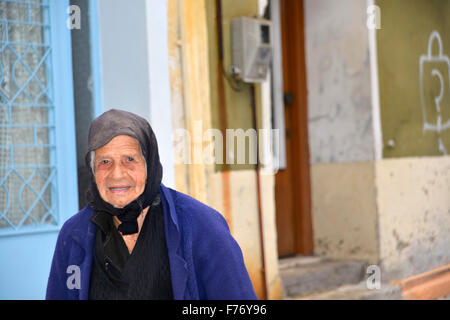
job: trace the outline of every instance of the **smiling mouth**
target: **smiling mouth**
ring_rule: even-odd
[[[119,193],[128,191],[131,187],[132,186],[121,186],[119,187],[111,187],[107,188],[112,192],[115,193]]]

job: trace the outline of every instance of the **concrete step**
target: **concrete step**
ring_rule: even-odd
[[[337,260],[314,256],[297,256],[290,258],[284,258],[279,261],[280,274],[283,286],[282,285],[284,298],[304,296],[318,292],[328,291],[344,285],[355,284],[360,283],[365,277],[366,273],[366,262],[362,261]]]
[[[310,294],[298,297],[290,297],[289,300],[402,300],[403,298],[400,286],[394,286],[382,283],[380,289],[368,289],[365,280],[357,284],[344,285],[332,290]]]

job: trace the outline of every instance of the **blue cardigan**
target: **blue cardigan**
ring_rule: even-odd
[[[231,235],[226,221],[217,211],[186,195],[161,185],[161,197],[163,206],[166,238],[174,299],[200,300],[251,299],[257,299],[245,265],[240,247]],[[59,233],[54,254],[47,286],[46,299],[88,299],[90,275],[93,259],[93,251],[96,232],[96,225],[89,220],[95,211],[87,205],[84,209],[65,222]],[[72,281],[76,268],[78,272],[80,282],[75,286]]]

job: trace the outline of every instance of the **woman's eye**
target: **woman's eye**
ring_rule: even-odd
[[[101,164],[108,164],[109,162],[109,160],[103,160],[102,159]]]
[[[126,159],[130,162],[134,160],[134,158],[133,157],[129,157]]]

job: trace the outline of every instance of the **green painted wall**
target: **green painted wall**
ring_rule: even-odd
[[[381,122],[383,141],[383,158],[442,155],[445,149],[450,153],[450,128],[445,129],[441,127],[441,132],[436,131],[439,115],[443,126],[450,119],[450,90],[449,65],[442,61],[429,62],[423,61],[423,78],[420,77],[420,57],[427,54],[427,49],[430,36],[433,30],[438,32],[442,40],[442,49],[444,55],[450,56],[450,0],[379,0],[375,3],[380,7],[381,17],[381,29],[377,30],[377,37],[379,76]],[[440,102],[440,110],[437,109],[435,99],[441,92],[441,83],[438,76],[432,76],[433,68],[435,74],[441,74],[443,82],[442,98]],[[438,46],[436,40],[433,44],[433,54],[438,56]],[[424,122],[434,126],[434,130],[424,130]],[[423,84],[423,104],[421,96],[421,80]],[[441,151],[438,141],[442,141]],[[394,142],[389,147],[389,141]]]
[[[219,107],[218,94],[218,82],[217,77],[219,76],[218,67],[218,39],[216,23],[216,0],[206,0],[207,13],[208,37],[210,76],[210,87],[212,123],[214,128],[220,129]],[[252,127],[252,116],[250,86],[244,84],[241,91],[234,91],[225,78],[224,78],[226,111],[227,129],[237,129],[241,128],[245,131]],[[231,52],[231,19],[242,16],[252,16],[258,14],[258,4],[257,0],[222,0],[223,41],[224,55],[224,59],[223,68],[228,72],[232,64]],[[248,169],[252,169],[256,166],[248,164],[240,165],[235,164],[227,167],[232,170]],[[216,170],[222,170],[226,167],[222,165],[216,165]],[[255,92],[258,95],[259,86],[257,84]],[[246,159],[248,159],[248,146],[246,149]],[[260,100],[256,98],[257,107]],[[225,144],[225,135],[224,137],[224,146]]]

